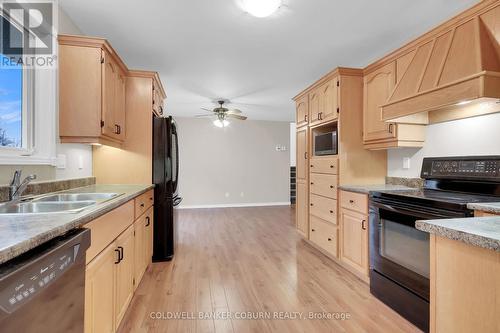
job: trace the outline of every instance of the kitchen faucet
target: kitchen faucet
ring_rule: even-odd
[[[36,179],[36,175],[30,175],[25,178],[22,182],[20,182],[22,170],[16,170],[14,173],[13,178],[9,187],[9,201],[13,201],[18,200],[23,193],[26,189],[28,185],[31,181]]]

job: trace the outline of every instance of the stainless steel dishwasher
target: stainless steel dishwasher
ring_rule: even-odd
[[[84,229],[76,229],[63,236],[52,240],[0,266],[0,331],[5,332],[25,333],[47,331],[54,332],[84,332],[85,267],[85,253],[90,245],[90,230]]]

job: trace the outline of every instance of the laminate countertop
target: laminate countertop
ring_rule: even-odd
[[[92,185],[56,193],[119,193],[120,195],[112,199],[86,208],[79,212],[75,213],[66,212],[35,214],[0,214],[0,264],[16,257],[56,237],[63,235],[70,230],[81,227],[85,224],[123,204],[145,192],[153,188],[155,185]],[[49,193],[42,195],[45,196],[53,193]]]
[[[359,193],[364,194],[368,194],[371,192],[376,192],[380,191],[387,192],[393,192],[413,190],[417,191],[420,189],[416,188],[409,187],[402,185],[378,184],[373,185],[343,185],[339,186],[339,189],[345,191]]]
[[[422,231],[426,232],[454,240],[463,242],[470,245],[476,246],[495,251],[500,252],[500,216],[494,216],[490,217],[478,217],[460,218],[448,219],[422,220],[416,221],[416,228]]]
[[[484,211],[493,214],[500,214],[500,202],[493,202],[489,203],[471,203],[466,206],[470,209]]]

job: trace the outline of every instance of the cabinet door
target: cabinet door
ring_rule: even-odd
[[[145,219],[145,234],[144,232],[145,239],[144,243],[145,247],[145,252],[144,250],[145,258],[144,260],[145,264],[145,268],[143,269],[147,269],[147,266],[151,263],[152,259],[153,249],[153,233],[154,213],[154,209],[152,206],[147,213]]]
[[[312,124],[316,124],[320,122],[320,115],[319,115],[321,107],[320,92],[318,89],[316,89],[309,93],[309,123]]]
[[[308,124],[309,110],[309,99],[308,101],[309,96],[305,94],[301,99],[297,100],[296,105],[296,126],[298,127],[303,126]]]
[[[342,237],[341,260],[360,273],[365,276],[368,276],[368,221],[366,216],[345,209],[341,209],[341,229]]]
[[[126,115],[126,111],[125,102],[126,98],[125,94],[126,88],[126,78],[124,73],[118,69],[115,82],[115,111],[114,116],[115,130],[116,138],[121,140],[125,140],[125,126],[126,121],[125,119]]]
[[[101,122],[102,130],[102,134],[115,139],[116,133],[115,119],[117,94],[116,84],[118,72],[117,66],[110,56],[106,52],[102,51],[102,116],[102,124]]]
[[[308,132],[307,128],[303,128],[296,132],[296,150],[297,154],[296,159],[296,178],[302,180],[306,180],[308,173],[308,162],[309,158],[308,147]]]
[[[364,141],[372,141],[396,138],[396,128],[395,124],[389,123],[382,121],[381,106],[386,102],[393,90],[395,85],[396,75],[395,63],[393,62],[367,75],[364,80],[364,118]]]
[[[113,242],[87,265],[86,270],[85,297],[85,333],[109,333],[114,332],[114,292],[115,270],[115,263],[118,259],[118,254],[115,250],[115,246]]]
[[[308,189],[307,182],[297,180],[296,187],[296,227],[299,232],[306,237],[308,237],[309,224],[308,221]]]
[[[144,217],[141,217],[134,222],[134,235],[135,239],[134,244],[134,277],[136,282],[134,285],[134,289],[136,289],[144,273],[146,245],[145,242],[146,237],[145,232],[145,221]]]
[[[115,299],[115,325],[118,326],[125,313],[133,295],[134,287],[134,263],[135,259],[134,250],[134,226],[132,225],[119,236],[115,242],[116,246],[121,252],[121,260],[116,266],[116,279],[115,286],[116,290]]]
[[[320,122],[326,122],[337,118],[338,116],[337,110],[338,106],[338,85],[337,87],[338,78],[335,78],[321,85],[319,89],[320,97],[320,115],[319,113]]]

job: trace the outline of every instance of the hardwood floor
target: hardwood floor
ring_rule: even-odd
[[[148,269],[122,322],[119,332],[342,332],[419,332],[415,327],[371,295],[367,285],[307,244],[297,234],[294,227],[294,209],[289,207],[260,207],[254,208],[179,210],[179,241],[176,255],[172,262],[154,264]],[[292,316],[292,312],[302,312],[305,317],[311,312],[320,315],[348,314],[350,319],[248,319],[253,317],[278,315],[273,312],[286,312],[282,316]],[[219,317],[197,320],[200,311],[206,316],[215,312]],[[152,319],[156,317],[169,318],[174,315],[182,315],[189,319]]]

